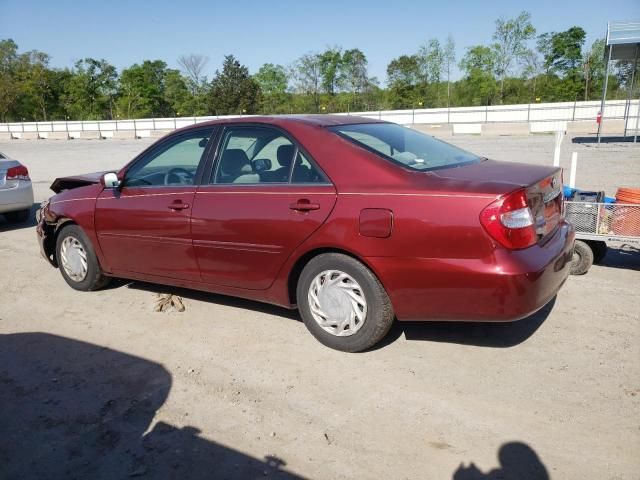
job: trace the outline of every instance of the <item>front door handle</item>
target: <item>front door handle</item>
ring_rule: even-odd
[[[176,201],[168,206],[169,209],[174,211],[187,209],[191,206],[189,204],[180,202],[181,201]]]
[[[315,210],[320,210],[320,204],[311,202],[307,199],[301,199],[296,202],[289,205],[289,209],[296,211],[303,212]]]

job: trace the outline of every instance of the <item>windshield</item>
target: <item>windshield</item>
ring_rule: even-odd
[[[367,123],[365,124],[341,125],[328,128],[354,143],[397,163],[417,171],[424,171],[479,162],[481,158],[473,154],[427,135],[397,124],[389,123]]]

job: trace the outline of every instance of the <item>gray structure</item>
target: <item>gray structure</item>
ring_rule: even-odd
[[[624,114],[624,136],[627,136],[628,126],[630,118],[634,122],[633,135],[635,144],[638,134],[640,116],[640,104],[636,109],[635,116],[631,117],[631,101],[635,83],[638,60],[640,49],[640,22],[608,22],[605,49],[605,73],[602,98],[600,111],[601,117],[598,127],[597,138],[598,143],[600,143],[602,125],[605,117],[605,103],[608,83],[609,67],[612,60],[621,60],[634,62],[634,66]]]

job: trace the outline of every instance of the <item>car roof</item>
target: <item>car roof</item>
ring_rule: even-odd
[[[195,124],[194,126],[212,125],[234,123],[261,123],[279,125],[285,126],[289,124],[301,123],[321,127],[368,123],[388,123],[379,120],[366,117],[346,115],[320,114],[303,114],[299,115],[289,115],[255,116],[228,117]]]

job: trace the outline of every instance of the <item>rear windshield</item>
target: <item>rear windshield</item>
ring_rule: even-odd
[[[368,123],[364,124],[341,125],[328,128],[356,144],[376,153],[385,158],[414,170],[423,171],[452,167],[479,162],[481,158],[473,154],[420,132],[392,123]]]

